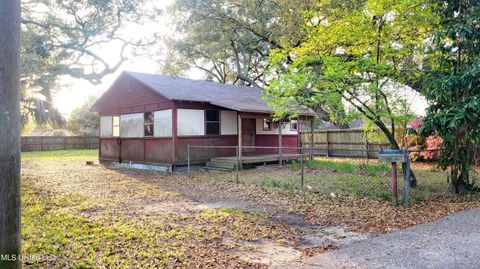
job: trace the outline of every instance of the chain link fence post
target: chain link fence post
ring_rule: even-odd
[[[404,178],[405,176],[404,189],[404,199],[403,203],[406,207],[407,206],[410,204],[410,183],[411,179],[410,172],[410,160],[409,151],[407,150],[405,150],[406,166],[405,173]]]
[[[300,149],[301,153],[301,188],[303,192],[304,189],[304,154],[303,145]]]
[[[190,144],[188,144],[187,147],[187,167],[188,165],[187,172],[187,173],[190,178],[191,171],[190,156]]]
[[[238,145],[236,148],[236,183],[239,183],[239,167],[240,163],[239,152],[240,150]]]

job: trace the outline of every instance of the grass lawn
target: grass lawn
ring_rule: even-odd
[[[92,158],[98,159],[99,150],[95,149],[88,149],[84,150],[62,150],[44,151],[40,151],[22,152],[21,155],[22,159],[28,160],[37,159],[59,160],[64,159],[74,160],[75,159],[79,160]]]
[[[305,236],[320,236],[323,228],[332,227],[358,233],[384,233],[392,230],[430,221],[451,213],[480,205],[478,196],[443,196],[420,200],[410,207],[393,208],[387,200],[359,193],[352,196],[352,182],[361,182],[353,179],[347,182],[348,192],[331,195],[326,191],[301,191],[284,183],[287,177],[298,184],[298,170],[295,164],[281,168],[272,166],[242,171],[239,184],[234,181],[235,172],[213,173],[198,172],[192,177],[179,173],[167,173],[117,169],[110,169],[101,165],[87,166],[84,161],[97,159],[97,150],[61,151],[22,153],[23,255],[41,255],[47,259],[24,261],[24,268],[227,268],[261,268],[302,258],[303,253],[312,253],[303,243]],[[318,160],[307,165],[308,183],[312,189],[319,190],[326,184],[322,179],[331,174],[333,181],[344,181],[345,177],[355,175],[370,178],[382,177],[388,171],[382,166],[367,168],[361,164],[338,164],[339,160]],[[328,244],[341,244],[342,236],[329,236],[337,241]],[[337,191],[340,186],[330,185]]]

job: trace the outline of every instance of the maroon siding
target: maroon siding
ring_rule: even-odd
[[[257,134],[255,137],[255,146],[275,147],[279,147],[279,136],[274,134],[270,135],[261,135]],[[282,135],[282,147],[298,147],[299,140],[298,135]],[[278,154],[278,149],[256,149],[254,154]],[[285,153],[297,153],[300,151],[297,149],[283,149],[282,152]]]
[[[166,164],[172,164],[173,148],[173,142],[171,138],[166,139],[153,139],[145,140],[145,162],[159,163]]]
[[[187,150],[188,144],[193,145],[216,146],[237,146],[238,140],[237,135],[226,135],[224,136],[198,136],[178,137],[176,156],[177,158],[176,165],[183,165],[187,164]],[[235,148],[228,149],[202,148],[191,148],[190,154],[191,152],[192,163],[204,163],[213,157],[230,156],[235,156],[236,152]]]
[[[100,159],[105,160],[111,160],[118,161],[120,158],[120,147],[117,143],[117,139],[115,138],[101,138],[100,141],[100,148],[99,146],[100,152]]]
[[[125,114],[168,109],[173,107],[173,102],[165,98],[135,79],[127,75],[123,75],[118,78],[110,88],[96,103],[92,110],[99,112],[101,116]]]
[[[149,163],[156,163],[170,166],[172,163],[172,145],[173,143],[171,138],[160,138],[156,139],[148,138],[125,138],[121,139],[121,145],[117,145],[117,138],[102,138],[100,141],[100,160],[119,161],[126,162]]]

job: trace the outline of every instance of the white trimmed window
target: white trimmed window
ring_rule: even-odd
[[[144,136],[147,137],[152,137],[154,134],[154,113],[152,112],[145,112],[144,115]]]
[[[219,110],[205,110],[205,125],[206,135],[219,135],[220,133],[220,115]]]
[[[290,121],[290,131],[298,131],[298,122],[297,120],[294,120]]]
[[[120,117],[118,116],[113,116],[112,124],[113,136],[114,137],[119,137],[120,135]]]
[[[271,131],[272,129],[272,123],[273,123],[272,119],[266,118],[264,118],[263,121],[263,125],[262,130],[265,131]]]

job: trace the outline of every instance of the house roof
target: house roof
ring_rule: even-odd
[[[251,87],[225,84],[201,80],[195,80],[177,77],[150,74],[125,71],[124,73],[136,79],[167,99],[180,101],[207,102],[212,104],[218,106],[242,112],[272,113],[273,109],[269,107],[267,103],[262,97],[262,90],[255,87]],[[306,115],[313,116],[315,112],[302,108],[301,115]]]

